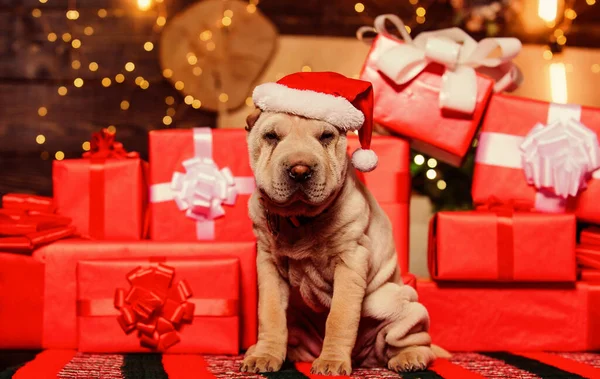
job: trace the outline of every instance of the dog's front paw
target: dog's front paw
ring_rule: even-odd
[[[431,349],[427,346],[412,346],[401,351],[395,356],[390,359],[388,363],[388,368],[393,371],[400,372],[412,372],[425,370],[428,366],[435,358],[435,357]]]
[[[349,375],[352,371],[351,363],[350,359],[327,359],[320,357],[313,362],[311,370],[311,374],[326,375]]]
[[[256,373],[271,372],[278,371],[281,367],[283,363],[283,359],[277,356],[269,354],[262,354],[254,352],[245,356],[239,371],[246,372]]]

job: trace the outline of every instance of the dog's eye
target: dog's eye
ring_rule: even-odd
[[[268,141],[272,142],[276,142],[279,141],[279,136],[274,132],[266,132],[263,137]]]
[[[320,141],[323,142],[327,142],[334,138],[334,133],[329,131],[324,131],[319,138]]]

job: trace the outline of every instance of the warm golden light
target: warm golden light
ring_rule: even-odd
[[[60,86],[57,91],[60,96],[64,96],[68,93],[68,89],[64,86]]]
[[[418,7],[416,10],[416,15],[421,17],[425,16],[426,12],[425,8],[421,7]]]
[[[89,145],[91,145],[89,141],[86,141],[82,143],[82,149],[85,151],[89,151],[91,146]]]
[[[76,78],[74,81],[74,86],[78,88],[81,88],[82,87],[84,83],[83,79],[79,78]]]
[[[562,35],[557,38],[557,42],[559,45],[563,45],[565,44],[567,40],[566,36]]]
[[[62,38],[64,42],[68,42],[71,41],[72,37],[70,33],[64,33],[62,36]]]
[[[591,6],[595,4],[596,2],[596,0],[586,0],[586,3]]]
[[[36,18],[37,18],[41,17],[42,13],[42,11],[40,9],[36,8],[32,10],[32,16]]]
[[[88,67],[90,71],[94,72],[98,70],[99,67],[97,63],[95,62],[91,62]]]
[[[165,103],[168,105],[173,105],[175,101],[174,97],[173,96],[169,96],[165,98]]]
[[[136,85],[140,85],[144,80],[145,79],[141,76],[139,76],[135,78],[135,83]]]
[[[107,131],[112,134],[116,133],[116,127],[114,125],[110,125],[107,127]]]
[[[215,50],[216,46],[214,42],[213,41],[209,41],[206,45],[206,47],[208,51],[212,51]]]
[[[109,87],[111,84],[111,79],[107,77],[106,77],[102,79],[101,84],[105,87]]]
[[[199,39],[202,41],[207,41],[211,39],[212,37],[212,33],[210,30],[206,30],[201,33],[200,32]]]
[[[426,173],[426,177],[431,180],[435,179],[437,176],[437,172],[433,169],[428,169]]]
[[[194,54],[187,56],[187,60],[190,65],[194,65],[197,64],[198,60],[196,56]]]
[[[571,9],[566,9],[564,14],[567,19],[574,20],[577,16],[577,14],[575,10]]]
[[[57,37],[56,33],[49,33],[47,37],[48,41],[53,42],[55,42],[57,39]]]
[[[227,16],[223,17],[221,21],[224,26],[230,26],[232,21],[233,20],[229,17],[225,17]]]
[[[221,93],[219,96],[219,101],[224,103],[228,101],[228,95],[225,93]]]
[[[173,108],[169,107],[166,112],[167,115],[171,117],[172,117],[176,114],[176,110]]]
[[[72,20],[77,20],[79,17],[79,12],[76,10],[68,10],[66,14],[67,19]]]
[[[47,3],[47,0],[39,0],[39,2],[43,4]]]
[[[252,97],[247,97],[245,101],[245,104],[250,107],[254,106],[254,103]]]
[[[172,121],[173,121],[171,116],[166,115],[166,116],[163,117],[163,124],[169,126],[167,125],[171,125]]]
[[[84,33],[86,36],[90,36],[93,35],[94,31],[93,27],[89,26],[88,26],[84,28]]]
[[[547,60],[551,60],[553,57],[553,53],[549,50],[545,50],[543,53],[543,58]]]
[[[189,95],[187,95],[186,97],[185,95],[184,102],[185,104],[190,105],[192,104],[194,100],[193,96]]]
[[[256,9],[256,5],[252,4],[248,4],[246,7],[247,12],[251,14],[256,12],[257,8]]]
[[[538,0],[538,16],[543,20],[549,23],[554,22],[557,16],[558,8],[558,0]]]
[[[137,0],[137,4],[138,8],[142,11],[146,11],[151,8],[152,4],[152,0]]]
[[[301,70],[303,72],[311,72],[312,70],[310,66],[306,65],[302,67]]]
[[[81,65],[81,62],[78,60],[73,60],[71,64],[72,68],[76,70],[80,69]]]
[[[409,0],[410,4],[414,5],[418,4],[418,0]]]
[[[199,109],[201,106],[201,101],[197,99],[195,99],[192,103],[192,107],[195,109]]]
[[[177,81],[175,84],[175,88],[178,90],[183,90],[184,88],[184,83],[181,81]]]
[[[194,67],[192,71],[193,75],[198,76],[200,76],[201,75],[203,71],[201,67]]]
[[[437,165],[437,160],[433,158],[429,158],[431,159],[428,159],[427,163],[428,167],[433,168],[435,168]]]
[[[149,82],[145,80],[140,84],[140,88],[144,89],[144,90],[149,88]]]
[[[426,23],[424,22],[426,21],[425,17],[419,16],[416,17],[416,22],[420,24]]]
[[[120,108],[123,110],[128,110],[130,106],[130,104],[127,100],[123,100],[120,104]]]
[[[124,75],[122,74],[117,74],[115,77],[115,81],[118,83],[123,83],[125,79]]]
[[[63,160],[65,156],[64,152],[60,151],[57,151],[55,154],[55,159],[61,161],[59,160]]]
[[[412,30],[410,27],[411,26],[405,25],[405,27],[406,31],[410,34]]]
[[[40,144],[40,145],[45,143],[46,139],[45,136],[40,134],[36,136],[36,143]]]
[[[557,29],[554,31],[554,35],[555,37],[559,37],[563,35],[564,35],[564,31],[561,29]]]
[[[144,50],[148,51],[148,52],[153,50],[154,46],[153,43],[148,41],[149,42],[145,42],[144,46]]]
[[[166,18],[163,16],[158,16],[156,20],[156,24],[159,26],[164,26],[166,23]]]
[[[171,78],[173,74],[173,71],[172,70],[167,68],[163,70],[163,76],[166,78]]]
[[[354,8],[357,13],[362,13],[365,9],[365,8],[364,4],[360,3],[361,2],[355,4]]]
[[[227,17],[232,18],[233,16],[233,11],[228,9],[224,11],[224,16]]]
[[[103,18],[107,17],[108,13],[106,9],[99,9],[97,13],[100,18]]]
[[[557,103],[563,104],[567,103],[568,97],[565,65],[562,63],[552,63],[549,68],[550,84],[551,90],[551,94],[552,102]]]
[[[419,154],[415,156],[414,159],[415,164],[420,165],[424,164],[425,160],[424,156]]]
[[[437,184],[437,188],[440,190],[442,190],[446,189],[447,185],[445,181],[443,180],[438,180]]]
[[[80,48],[81,46],[81,41],[78,39],[74,39],[71,43],[72,47],[76,49]]]
[[[135,64],[131,62],[127,62],[125,65],[125,70],[129,72],[130,72],[134,71],[135,67]]]

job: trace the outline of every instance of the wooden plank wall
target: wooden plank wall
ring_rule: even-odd
[[[58,150],[68,158],[80,157],[83,144],[94,130],[111,125],[116,126],[118,139],[130,150],[137,150],[146,158],[148,130],[166,127],[162,120],[170,106],[165,103],[165,97],[174,96],[176,115],[170,127],[187,127],[196,125],[215,126],[216,114],[185,105],[181,96],[162,75],[157,58],[160,27],[156,27],[156,13],[137,11],[135,0],[43,0],[0,0],[0,194],[13,191],[51,195],[51,161]],[[414,35],[422,30],[451,26],[452,13],[447,0],[419,0],[419,4],[427,7],[427,22],[421,26],[414,21],[415,6],[407,0],[362,0],[366,7],[363,13],[354,12],[354,0],[260,0],[259,9],[272,20],[282,34],[353,36],[359,26],[372,24],[374,16],[384,13],[394,13],[409,21]],[[589,7],[583,2],[573,33],[569,37],[569,44],[598,47],[600,32],[600,6]],[[163,0],[162,5],[170,17],[196,0]],[[82,41],[82,46],[75,50],[61,38],[65,32]],[[138,75],[151,82],[148,89],[142,89],[133,82]],[[79,18],[75,21],[66,20],[66,12],[70,7],[78,10]],[[525,42],[544,42],[544,36],[519,35]],[[146,41],[154,42],[154,49],[148,53],[142,48]],[[123,68],[127,62],[135,63],[135,69],[131,74]],[[117,73],[127,76],[123,84],[114,82]],[[72,85],[77,77],[85,81],[81,89]],[[107,76],[113,82],[106,89],[100,82]],[[120,104],[124,99],[130,103],[129,110],[122,110]],[[98,63],[98,70],[93,72],[88,69],[90,62]],[[57,89],[66,85],[68,94],[60,96]],[[38,135],[46,137],[43,144],[35,143]],[[57,41],[48,40],[48,33],[56,33]],[[98,9],[105,9],[107,15],[103,18],[98,15]],[[80,61],[80,68],[74,69],[71,63],[75,60]],[[38,114],[40,107],[48,109],[44,117]],[[93,34],[87,36],[85,27],[93,27]],[[41,17],[35,17],[33,9],[41,9]]]

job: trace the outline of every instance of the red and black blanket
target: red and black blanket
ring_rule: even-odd
[[[29,362],[8,369],[0,373],[0,379],[48,379],[52,378],[67,379],[212,379],[238,378],[263,379],[315,379],[324,377],[310,373],[310,363],[286,364],[280,372],[260,374],[246,374],[239,372],[242,356],[163,355],[155,354],[86,354],[68,350],[47,350],[39,354]],[[455,353],[451,359],[438,359],[427,371],[403,374],[397,374],[384,369],[356,369],[349,378],[388,379],[477,379],[486,378],[501,379],[505,378],[520,379],[600,378],[600,353],[520,353],[495,352],[491,353]]]

